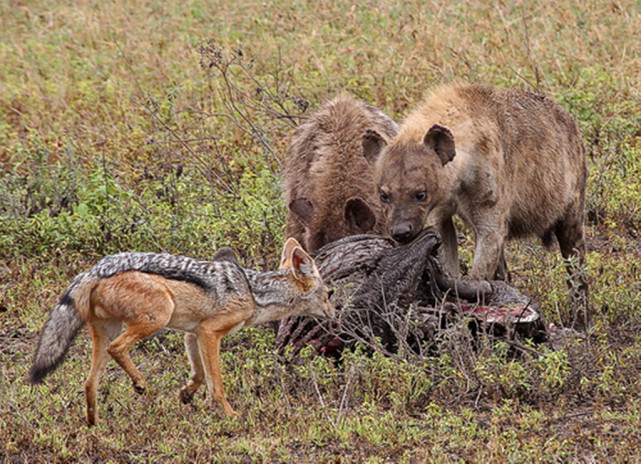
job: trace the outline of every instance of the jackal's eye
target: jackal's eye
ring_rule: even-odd
[[[414,197],[416,201],[424,201],[427,199],[427,195],[426,191],[418,191],[415,195]]]
[[[381,202],[385,203],[389,203],[391,201],[390,196],[389,194],[384,191],[381,190],[380,193],[380,198]]]

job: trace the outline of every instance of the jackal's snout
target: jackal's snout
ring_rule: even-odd
[[[336,310],[334,306],[331,302],[329,298],[330,294],[326,287],[324,293],[325,293],[324,298],[322,309],[324,316],[324,318],[329,319],[334,319],[336,315]]]
[[[309,297],[302,307],[299,310],[310,316],[322,319],[334,319],[336,312],[334,305],[330,302],[330,293],[322,281],[320,277],[318,277],[319,281],[319,285]]]

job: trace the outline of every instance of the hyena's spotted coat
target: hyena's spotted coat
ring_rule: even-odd
[[[575,118],[567,111],[547,97],[519,89],[503,90],[481,85],[446,85],[428,94],[425,99],[402,123],[398,134],[389,144],[376,133],[370,132],[365,138],[370,149],[368,156],[378,157],[374,177],[392,237],[406,243],[418,234],[426,222],[439,228],[443,239],[443,262],[451,274],[458,274],[457,241],[451,216],[458,215],[473,229],[476,241],[471,277],[479,279],[505,278],[507,273],[503,253],[505,240],[533,235],[541,237],[546,245],[556,236],[564,258],[576,257],[583,264],[585,254],[584,211],[587,172],[585,153]],[[587,302],[587,282],[580,272],[578,288]]]
[[[388,140],[396,134],[397,124],[375,107],[347,96],[340,96],[326,103],[296,130],[288,150],[286,166],[283,175],[283,188],[289,212],[285,235],[294,237],[300,241],[308,252],[312,252],[328,243],[346,236],[370,232],[381,233],[387,230],[373,180],[373,167],[363,155],[362,136],[369,130],[375,130]]]

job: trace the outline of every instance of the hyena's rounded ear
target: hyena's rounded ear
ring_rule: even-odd
[[[319,274],[314,261],[301,247],[295,247],[292,251],[290,257],[291,267],[294,277],[298,280],[311,279],[315,279],[319,277]]]
[[[292,200],[288,205],[291,212],[300,220],[303,225],[307,226],[311,218],[314,208],[313,204],[308,198],[303,197]]]
[[[297,247],[301,248],[301,246],[297,240],[293,237],[289,237],[284,244],[283,249],[281,255],[281,260],[279,268],[284,269],[291,267],[292,263],[291,261],[292,251]]]
[[[351,226],[355,226],[364,233],[368,232],[373,229],[377,221],[376,216],[371,208],[360,198],[355,197],[350,199],[346,202],[344,214],[346,223]]]
[[[387,141],[376,131],[369,128],[362,136],[362,143],[363,155],[370,164],[374,164],[378,158],[383,148],[387,145]]]
[[[435,152],[441,161],[442,165],[444,165],[451,161],[455,155],[455,151],[454,138],[450,130],[445,127],[438,125],[433,125],[428,131],[424,138],[424,144]]]

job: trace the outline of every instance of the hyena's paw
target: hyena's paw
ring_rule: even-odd
[[[194,392],[189,390],[188,387],[183,387],[180,391],[179,395],[180,399],[183,404],[188,404],[192,402],[194,394]]]

